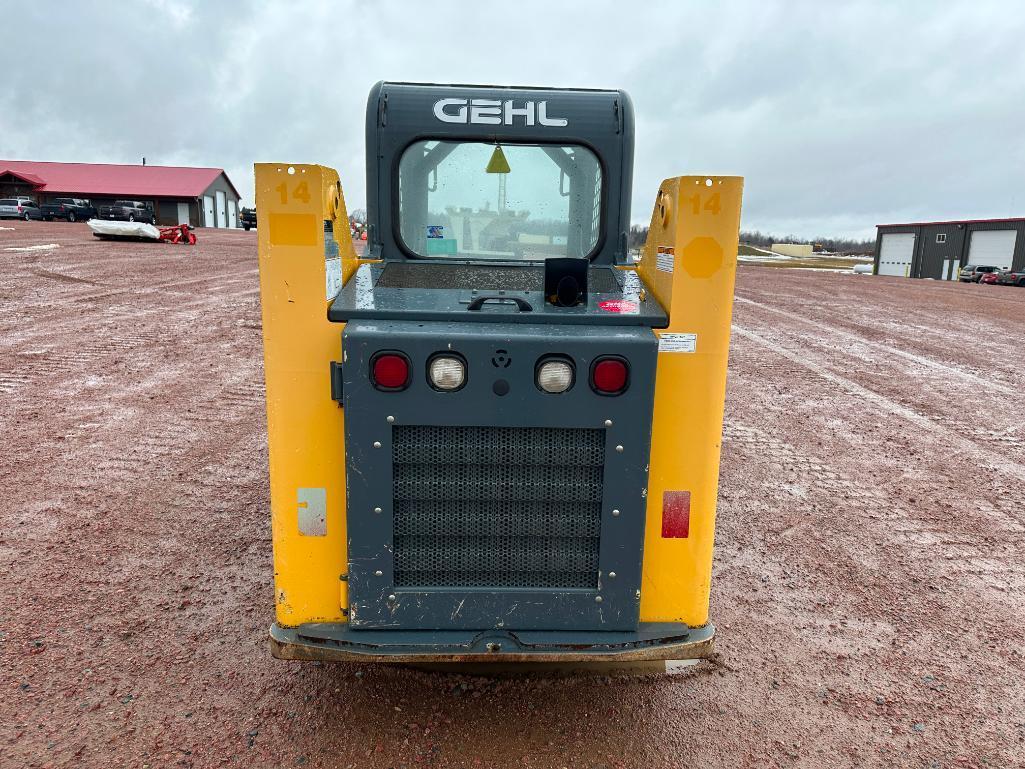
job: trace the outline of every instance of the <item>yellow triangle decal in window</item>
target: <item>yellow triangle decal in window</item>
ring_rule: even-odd
[[[497,145],[492,155],[486,168],[486,173],[497,174],[505,174],[510,173],[511,169],[501,147]]]

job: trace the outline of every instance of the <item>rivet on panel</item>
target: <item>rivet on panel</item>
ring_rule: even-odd
[[[391,415],[390,415],[386,417],[386,421],[389,423],[394,423],[395,419],[395,417]]]
[[[393,602],[397,599],[396,598],[395,594],[389,594],[387,599],[389,602]]]
[[[375,514],[379,514],[383,512],[381,507],[375,507],[373,511]]]
[[[602,603],[603,601],[603,597],[600,595],[599,595],[595,597],[595,602],[598,603]]]
[[[624,446],[622,445],[617,445],[615,448],[616,451],[622,453],[624,450]]]
[[[611,419],[607,419],[603,422],[605,427],[609,427],[613,426],[613,422]]]
[[[377,570],[373,573],[378,577],[383,576],[383,571],[379,570]]]
[[[608,573],[608,575],[610,579],[612,579],[616,578],[616,572],[612,571]]]
[[[620,510],[618,509],[613,509],[612,512],[612,516],[617,518],[620,514]]]
[[[382,445],[380,441],[375,441],[372,446],[376,449],[381,449]],[[619,447],[619,450],[621,450],[621,447]]]

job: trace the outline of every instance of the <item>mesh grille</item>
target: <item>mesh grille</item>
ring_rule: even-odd
[[[400,587],[597,588],[605,435],[601,429],[399,426],[393,428],[393,488],[395,585]]]

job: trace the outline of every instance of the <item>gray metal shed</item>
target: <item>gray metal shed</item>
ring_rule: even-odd
[[[964,220],[877,225],[877,237],[874,255],[875,261],[874,274],[957,281],[959,268],[969,264],[984,265],[1018,269],[1025,268],[1025,218]]]

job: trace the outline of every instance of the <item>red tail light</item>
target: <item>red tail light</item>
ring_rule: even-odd
[[[627,389],[629,382],[629,367],[624,359],[612,356],[600,358],[592,365],[591,374],[591,385],[596,392],[602,395],[619,395]]]
[[[377,354],[371,361],[371,375],[374,386],[379,390],[392,391],[405,389],[408,385],[410,380],[410,366],[408,358],[404,354],[393,352],[383,352]]]

